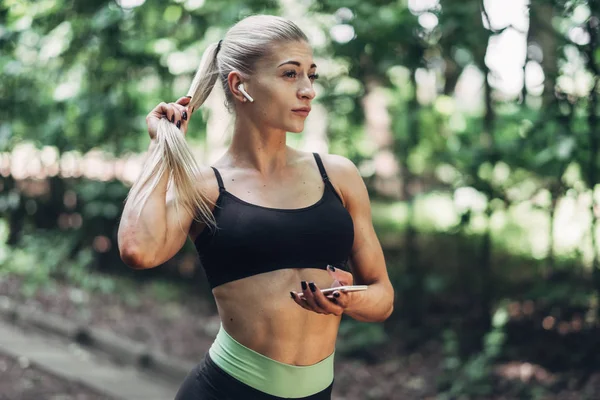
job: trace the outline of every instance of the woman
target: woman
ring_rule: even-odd
[[[315,95],[313,83],[317,76],[311,49],[303,32],[290,21],[275,16],[252,16],[241,21],[231,28],[221,42],[208,47],[188,96],[169,104],[161,103],[146,117],[151,138],[149,161],[127,200],[119,230],[119,245],[122,259],[131,267],[141,269],[156,267],[177,253],[189,236],[196,246],[215,298],[222,326],[210,350],[184,381],[177,395],[177,400],[232,399],[330,399],[333,380],[333,357],[340,318],[344,313],[360,321],[383,321],[391,314],[393,307],[393,290],[388,277],[381,247],[373,229],[367,190],[355,166],[342,156],[305,153],[286,146],[286,132],[301,132]],[[185,178],[190,169],[180,164],[194,163],[175,142],[187,128],[189,117],[206,99],[218,77],[223,85],[229,107],[236,115],[232,141],[226,153],[211,167],[204,167]],[[348,293],[337,291],[326,297],[319,289],[354,284],[368,285],[367,291]],[[352,274],[332,265],[342,265],[350,262]],[[196,213],[181,212],[178,205],[188,210],[196,204]],[[195,188],[182,187],[188,178]],[[165,153],[161,156],[156,150],[161,145]]]

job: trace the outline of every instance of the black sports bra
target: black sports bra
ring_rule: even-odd
[[[225,188],[219,171],[213,167],[219,186],[220,193],[213,213],[217,223],[217,230],[204,229],[195,240],[195,245],[206,273],[211,288],[236,280],[262,273],[289,268],[308,268],[325,269],[328,264],[333,265],[345,264],[351,252],[354,239],[354,228],[352,219],[329,180],[319,155],[313,153],[324,182],[324,191],[321,199],[313,205],[297,209],[281,209],[265,207],[249,203],[228,192]]]

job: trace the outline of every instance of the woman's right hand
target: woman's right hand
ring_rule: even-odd
[[[147,115],[146,120],[149,135],[151,139],[155,139],[159,120],[164,117],[179,128],[185,135],[187,131],[188,124],[191,113],[187,106],[192,98],[187,97],[183,97],[172,103],[166,103],[162,102],[159,104]]]

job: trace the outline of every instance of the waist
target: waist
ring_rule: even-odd
[[[326,316],[305,310],[291,298],[290,291],[301,291],[300,281],[314,282],[320,288],[330,287],[333,279],[326,271],[307,269],[300,270],[284,270],[259,275],[217,287],[213,291],[223,328],[241,344],[259,353],[283,363],[294,365],[310,365],[325,358],[334,351],[341,317],[330,315]]]
[[[209,351],[210,356],[216,365],[234,378],[255,389],[274,396],[289,398],[299,398],[309,396],[325,389],[332,383],[334,372],[334,353],[315,364],[306,366],[298,366],[282,363],[265,356],[241,344],[228,334],[225,329],[221,326],[216,338]]]

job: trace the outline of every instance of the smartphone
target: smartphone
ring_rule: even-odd
[[[352,285],[348,286],[342,286],[330,288],[322,289],[321,292],[326,296],[331,294],[336,291],[345,292],[351,292],[362,291],[367,290],[368,286],[366,285]],[[301,292],[297,295],[302,298],[304,297],[303,292]]]

